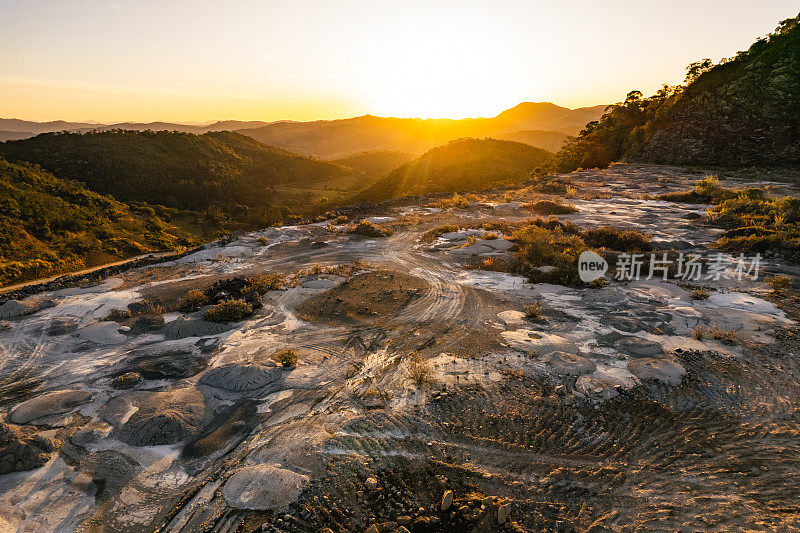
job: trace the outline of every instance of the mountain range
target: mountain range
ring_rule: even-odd
[[[184,124],[167,122],[98,124],[83,122],[34,122],[15,119],[0,119],[0,141],[24,139],[43,133],[66,131],[76,132],[103,131],[118,129],[138,131],[178,131],[197,134],[223,130],[237,131],[268,145],[324,159],[336,159],[367,151],[399,151],[419,155],[431,148],[459,138],[468,137],[490,137],[525,142],[550,151],[557,151],[568,136],[576,134],[589,122],[600,118],[606,105],[571,109],[550,103],[524,102],[491,118],[453,119],[424,119],[381,117],[369,115],[345,119],[298,122],[285,120],[273,122],[225,120],[206,125]]]

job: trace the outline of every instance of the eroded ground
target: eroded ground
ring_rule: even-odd
[[[430,241],[421,235],[441,225],[475,226],[485,221],[520,222],[533,215],[526,205],[543,197],[526,188],[486,195],[468,207],[447,210],[407,204],[372,220],[396,232],[388,238],[362,238],[328,223],[267,229],[156,267],[128,271],[97,286],[65,289],[0,306],[0,408],[5,412],[0,434],[0,530],[179,531],[379,531],[700,530],[788,530],[800,528],[799,346],[792,298],[772,295],[763,281],[704,281],[711,295],[693,300],[689,288],[674,281],[644,280],[581,288],[529,283],[513,275],[470,268],[491,257],[510,258],[512,242],[474,230],[448,231]],[[618,165],[607,170],[577,172],[576,213],[558,216],[582,226],[613,225],[652,234],[659,249],[707,252],[718,231],[696,221],[709,207],[653,200],[657,194],[689,188],[701,175],[683,169]],[[286,274],[289,287],[265,293],[253,316],[235,323],[208,322],[202,311],[179,312],[176,298],[213,282],[266,272]],[[299,358],[295,366],[277,366],[272,355],[285,348],[295,349]],[[696,328],[731,332],[728,337],[696,336]],[[527,307],[538,300],[542,307],[537,317],[525,316]],[[728,184],[753,182],[753,175],[730,176]],[[151,309],[136,320],[124,312]],[[766,271],[787,270],[767,262]]]

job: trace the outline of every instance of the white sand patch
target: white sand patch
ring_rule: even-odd
[[[86,326],[76,331],[80,339],[102,345],[114,345],[124,343],[127,337],[120,332],[120,326],[116,322],[111,321],[107,322],[100,322]]]
[[[383,224],[395,221],[396,219],[395,217],[387,216],[375,216],[371,217],[363,218],[363,222],[366,222],[374,224]]]
[[[747,294],[735,292],[724,293],[714,292],[710,296],[705,302],[710,307],[720,307],[746,311],[752,313],[778,318],[788,323],[792,322],[786,318],[785,313],[770,302]]]
[[[497,314],[498,318],[506,325],[518,325],[524,323],[525,313],[519,311],[511,310],[506,310],[508,311],[503,311]]]

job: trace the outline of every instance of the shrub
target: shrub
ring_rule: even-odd
[[[541,215],[558,215],[574,213],[579,210],[574,205],[561,203],[548,200],[541,200],[528,207],[534,212]]]
[[[529,305],[525,308],[526,318],[531,319],[537,320],[542,318],[542,313],[543,303],[538,300],[533,303]]]
[[[284,276],[280,274],[261,274],[248,280],[248,286],[242,291],[244,294],[251,293],[261,296],[267,292],[278,290],[282,290],[286,285],[286,280]]]
[[[693,329],[692,333],[695,338],[702,341],[705,337],[707,332],[705,328],[699,325],[698,325],[693,328]]]
[[[598,248],[604,248],[631,253],[641,253],[651,249],[650,241],[651,237],[636,231],[630,230],[621,230],[616,228],[606,227],[600,227],[587,230],[583,233],[583,239],[589,247]]]
[[[773,292],[777,294],[782,292],[791,288],[792,284],[792,279],[790,276],[782,275],[775,275],[775,276],[768,277],[766,281],[772,289]]]
[[[573,182],[571,178],[567,176],[534,176],[531,181],[531,188],[535,191],[540,193],[567,196],[573,196],[576,190]]]
[[[421,237],[422,241],[431,242],[435,240],[445,234],[458,231],[461,228],[457,225],[449,224],[430,229],[424,232]]]
[[[691,294],[691,298],[695,300],[703,300],[709,298],[710,294],[710,289],[703,287],[692,288]]]
[[[363,221],[350,229],[350,233],[367,237],[387,237],[393,234],[393,231],[388,228],[385,228],[368,221]]]
[[[729,199],[733,198],[738,194],[734,191],[721,187],[717,179],[713,177],[707,177],[697,183],[694,190],[669,193],[657,197],[662,200],[675,202],[688,203],[717,204]]]
[[[582,251],[587,249],[586,243],[578,236],[567,234],[561,227],[557,226],[551,229],[534,224],[530,224],[519,229],[513,233],[512,238],[516,245],[517,249],[515,253],[515,270],[528,276],[531,281],[544,281],[566,285],[581,285],[576,266],[578,257]],[[553,267],[549,272],[543,273],[535,267],[549,266]]]
[[[405,370],[408,377],[418,385],[421,385],[432,380],[434,375],[434,370],[430,363],[423,358],[418,352],[414,352],[406,362],[406,366]]]
[[[465,195],[455,194],[451,197],[446,199],[442,199],[432,204],[436,207],[439,207],[443,209],[456,208],[467,209],[470,205],[470,200],[477,200],[477,196],[473,195]]]
[[[206,295],[202,290],[196,289],[192,289],[178,299],[177,306],[180,311],[187,312],[195,311],[208,304],[208,299]]]
[[[294,367],[297,363],[299,359],[297,353],[294,349],[289,348],[285,348],[275,353],[273,357],[276,362],[283,367]]]
[[[214,322],[238,322],[250,316],[254,312],[249,304],[242,300],[231,299],[222,302],[207,310],[204,315],[205,319]]]
[[[725,330],[721,328],[716,324],[709,330],[709,332],[713,338],[727,344],[735,344],[737,341],[737,336],[735,332],[731,330]]]

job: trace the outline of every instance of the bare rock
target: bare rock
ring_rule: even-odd
[[[246,466],[233,474],[226,482],[222,489],[222,494],[227,504],[237,509],[260,510],[276,510],[283,509],[296,500],[309,481],[308,476],[302,475],[286,469],[265,465]]]
[[[71,411],[78,406],[88,401],[93,396],[89,392],[78,390],[63,390],[48,393],[35,397],[20,404],[13,409],[9,415],[9,421],[16,424],[27,424],[37,419],[54,415],[66,413]]]
[[[201,430],[207,418],[205,404],[202,394],[196,388],[189,387],[180,389],[161,392],[139,391],[131,393],[127,400],[137,409],[120,429],[118,437],[121,441],[134,446],[149,446],[173,444],[196,436]]]
[[[443,495],[441,505],[440,507],[441,511],[446,511],[452,506],[454,495],[452,490],[446,490]]]
[[[50,439],[36,434],[27,437],[22,430],[5,423],[0,423],[0,474],[31,470],[47,464],[55,450],[55,445]]]

